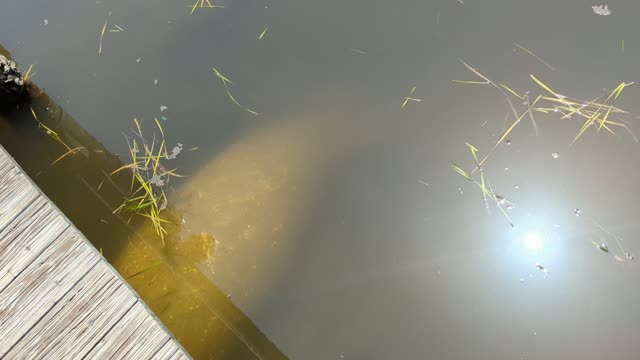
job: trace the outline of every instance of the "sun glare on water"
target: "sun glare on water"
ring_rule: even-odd
[[[530,232],[525,234],[522,240],[523,247],[527,250],[533,253],[537,253],[544,249],[544,238],[541,234],[534,232]]]

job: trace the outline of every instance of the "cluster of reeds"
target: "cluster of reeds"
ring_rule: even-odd
[[[164,225],[169,222],[161,217],[161,213],[168,205],[167,193],[171,177],[182,177],[176,173],[176,169],[167,169],[163,164],[163,160],[173,159],[182,149],[181,143],[172,149],[170,154],[166,145],[164,132],[159,121],[155,119],[158,132],[149,140],[143,136],[142,128],[138,120],[134,118],[135,128],[131,130],[133,135],[127,136],[127,142],[129,149],[130,163],[112,171],[110,175],[126,170],[132,172],[130,194],[114,212],[127,213],[133,213],[148,218],[152,223],[154,229],[161,238],[164,245],[164,237],[167,233]]]
[[[532,73],[530,77],[543,91],[531,101],[530,92],[520,94],[507,85],[494,82],[482,74],[473,67],[461,60],[462,64],[481,80],[453,80],[457,83],[483,85],[489,85],[498,90],[504,97],[511,110],[506,119],[513,118],[512,122],[504,131],[485,156],[480,160],[477,155],[478,149],[467,142],[475,161],[475,168],[469,172],[452,163],[453,169],[468,180],[479,186],[486,206],[488,198],[496,203],[513,228],[514,225],[500,204],[505,201],[502,197],[497,196],[485,180],[482,169],[489,157],[508,137],[519,123],[527,116],[530,120],[537,135],[538,127],[533,114],[535,112],[547,114],[559,113],[562,119],[583,119],[582,125],[570,144],[574,144],[589,128],[594,129],[598,132],[604,130],[615,135],[614,127],[624,128],[637,143],[637,138],[631,130],[629,122],[621,117],[630,116],[629,112],[615,106],[615,103],[625,88],[634,83],[621,82],[616,88],[591,100],[586,101],[563,95],[553,90]],[[471,176],[480,171],[480,182]],[[516,103],[521,103],[520,109],[516,108]]]

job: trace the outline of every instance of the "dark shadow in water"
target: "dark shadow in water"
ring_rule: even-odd
[[[7,107],[0,112],[0,143],[44,192],[112,264],[127,251],[141,251],[140,258],[149,261],[161,261],[162,266],[139,276],[132,276],[128,281],[138,292],[145,294],[143,287],[151,285],[162,290],[162,295],[153,294],[142,298],[169,328],[194,358],[218,358],[241,359],[247,358],[274,359],[287,358],[265,336],[243,312],[231,302],[224,293],[186,259],[179,259],[181,243],[169,241],[165,248],[155,236],[137,233],[134,229],[143,228],[141,217],[135,216],[130,219],[112,213],[120,204],[130,184],[130,178],[123,172],[110,177],[106,175],[124,164],[119,157],[111,153],[92,136],[81,128],[77,122],[49,97],[43,89],[31,84],[32,99],[28,103]],[[34,120],[33,111],[41,122],[56,133],[71,149],[82,147],[76,154],[50,165],[68,150]],[[145,263],[125,268],[130,273],[122,273],[126,277],[134,273],[135,268],[144,269]],[[0,54],[12,58],[6,49],[0,45]],[[189,299],[191,308],[186,310],[184,297]],[[179,213],[169,215],[175,219],[180,219]]]

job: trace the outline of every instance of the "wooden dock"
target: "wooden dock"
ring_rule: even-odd
[[[153,314],[126,282],[48,198],[32,182],[4,149],[0,145],[0,359],[37,359],[41,358],[60,359],[86,358],[169,359],[190,359],[188,354]]]

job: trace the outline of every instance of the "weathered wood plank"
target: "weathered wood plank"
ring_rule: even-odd
[[[180,352],[180,349],[175,340],[171,339],[170,340],[166,342],[163,346],[157,353],[153,355],[153,359],[173,359],[175,355],[176,354]]]
[[[6,259],[3,253],[12,243],[17,238],[23,233],[26,228],[33,225],[34,221],[33,217],[38,215],[42,212],[42,208],[47,204],[48,200],[41,196],[37,196],[34,201],[26,205],[26,208],[19,214],[22,216],[17,216],[10,221],[4,228],[0,229],[0,266],[4,266]],[[53,207],[49,207],[51,212],[53,211]]]
[[[17,167],[11,167],[0,180],[0,228],[3,228],[12,220],[34,199],[39,195],[39,192],[21,172]]]
[[[22,172],[0,145],[0,358],[30,359],[35,358],[70,359],[80,358],[189,359],[188,355],[126,283],[82,235]]]
[[[42,318],[98,261],[98,257],[92,249],[84,244],[75,229],[68,228],[59,237],[56,242],[52,244],[25,269],[15,280],[11,290],[0,293],[0,333],[2,337],[0,344],[0,358]]]
[[[33,260],[61,234],[63,230],[69,226],[65,220],[44,197],[39,197],[26,208],[19,216],[0,232],[0,268],[4,271],[0,272],[0,292],[24,270]]]
[[[3,178],[8,170],[13,167],[14,167],[13,163],[9,157],[0,155],[0,178]]]
[[[136,333],[140,327],[149,317],[149,315],[143,305],[137,302],[130,310],[115,326],[109,334],[98,343],[94,349],[88,354],[88,358],[109,358],[118,354],[122,347],[129,341],[134,341],[137,339],[131,339],[132,335]]]
[[[87,354],[97,343],[137,301],[131,294],[129,290],[105,263],[101,262],[97,265],[68,293],[45,316],[38,324],[7,353],[7,358],[18,358],[28,356],[37,358],[44,357],[59,359],[81,358]],[[73,346],[68,346],[67,339],[73,339]]]
[[[149,316],[147,316],[144,321],[136,331],[136,334],[132,336],[118,349],[117,354],[119,358],[124,358],[137,359],[149,357],[149,354],[154,354],[163,346],[166,341],[170,339],[170,336],[162,330],[157,322],[157,320]],[[145,309],[141,309],[143,312]]]

